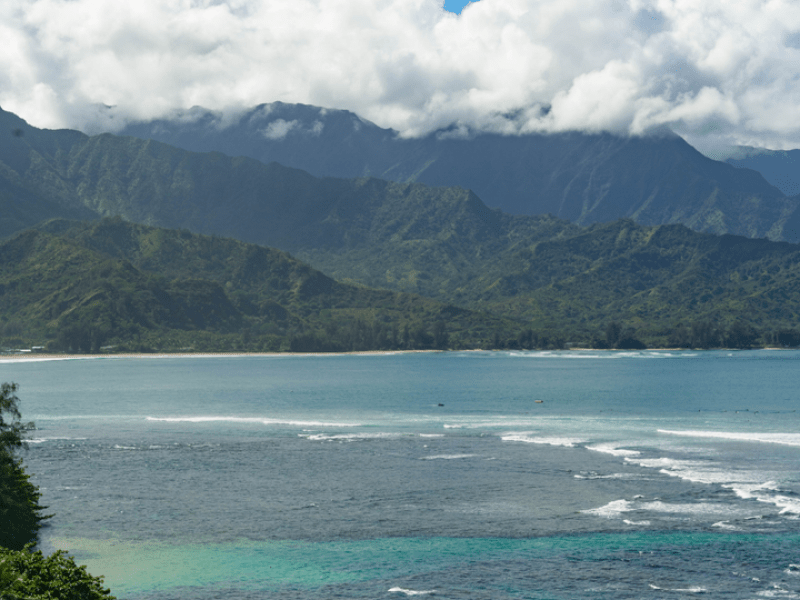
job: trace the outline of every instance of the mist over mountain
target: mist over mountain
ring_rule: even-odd
[[[175,118],[128,125],[120,134],[156,140],[197,152],[219,151],[232,156],[248,156],[266,163],[274,161],[318,175],[344,178],[370,176],[401,182],[417,182],[435,186],[457,186],[473,190],[488,206],[517,215],[551,214],[584,225],[629,217],[645,225],[683,223],[694,230],[791,240],[800,240],[800,218],[796,215],[800,200],[787,197],[758,173],[706,158],[675,134],[631,138],[609,134],[564,133],[515,135],[477,134],[456,127],[415,139],[401,138],[396,131],[381,128],[346,111],[278,102],[262,105],[232,118],[198,108],[176,114]]]

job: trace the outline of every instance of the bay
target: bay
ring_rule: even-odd
[[[693,596],[702,593],[729,598],[800,597],[800,424],[797,413],[800,353],[793,351],[713,352],[573,352],[473,352],[311,356],[107,357],[86,360],[0,361],[0,380],[19,382],[22,413],[38,425],[24,460],[55,517],[42,532],[42,549],[64,548],[105,580],[119,598],[366,598],[429,595],[452,598],[624,598]]]

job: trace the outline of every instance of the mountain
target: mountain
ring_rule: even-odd
[[[706,159],[678,138],[620,138],[575,134],[511,137],[485,136],[472,140],[434,139],[396,142],[383,130],[340,111],[331,118],[335,126],[293,125],[283,138],[298,146],[297,155],[312,160],[314,152],[347,163],[360,153],[342,150],[341,139],[358,149],[360,130],[372,141],[364,155],[396,159],[380,151],[380,143],[394,151],[417,144],[412,162],[402,160],[387,170],[403,176],[398,179],[430,179],[437,184],[460,168],[458,179],[485,178],[486,193],[507,194],[506,206],[525,194],[535,198],[540,213],[557,215],[577,223],[607,222],[625,215],[645,224],[682,223],[696,230],[800,241],[800,198],[786,198],[754,172]],[[151,140],[106,134],[90,137],[73,131],[49,131],[32,128],[10,113],[0,112],[0,131],[8,132],[0,145],[0,197],[6,210],[0,234],[8,234],[47,217],[78,218],[119,215],[134,221],[224,235],[290,249],[298,240],[281,238],[290,214],[292,227],[328,210],[331,204],[380,189],[400,193],[407,189],[422,190],[431,197],[447,192],[427,186],[392,186],[367,179],[318,178],[246,157],[187,151]],[[270,128],[275,120],[261,128],[257,123],[263,112],[248,118],[252,132]],[[422,151],[425,144],[433,144],[441,156],[434,158]],[[322,138],[327,128],[333,132],[322,145],[307,141],[315,136]],[[324,119],[323,110],[304,108]],[[403,169],[422,169],[413,177]],[[335,132],[349,128],[350,138]],[[216,130],[216,125],[206,124],[206,130]]]
[[[433,334],[430,323],[440,323],[463,345],[514,339],[517,346],[551,345],[558,339],[582,344],[617,343],[605,330],[617,324],[629,339],[639,339],[651,345],[715,345],[733,328],[777,340],[780,332],[793,331],[798,317],[798,245],[757,239],[696,233],[680,225],[646,227],[627,219],[584,227],[550,216],[509,215],[488,207],[468,189],[369,179],[316,178],[301,170],[218,153],[194,153],[150,140],[108,135],[90,137],[72,132],[45,132],[20,126],[21,134],[9,136],[17,151],[6,151],[4,178],[62,211],[83,211],[92,217],[119,216],[130,222],[231,237],[288,251],[341,282],[423,295],[438,302],[403,316],[379,318],[376,323],[405,323],[420,332],[420,346]],[[154,234],[136,234],[136,242],[116,242],[130,236],[121,231],[87,236],[63,232],[51,224],[38,233],[58,236],[49,251],[56,262],[39,255],[29,260],[32,271],[15,272],[21,250],[8,250],[0,262],[16,278],[3,289],[15,291],[50,284],[51,305],[28,295],[3,297],[19,308],[4,317],[5,337],[35,325],[37,335],[55,335],[74,318],[84,333],[92,322],[124,323],[115,340],[143,334],[162,343],[167,330],[175,344],[239,348],[246,329],[296,348],[364,347],[341,341],[331,324],[359,322],[344,312],[333,317],[328,299],[294,308],[270,287],[259,293],[244,279],[231,279],[227,274],[240,271],[244,251],[210,250],[199,243],[174,242],[181,251],[162,245]],[[200,258],[218,253],[241,258],[226,259],[190,268]],[[459,315],[473,315],[472,311],[492,312],[498,317],[475,316],[476,321],[458,323]],[[75,243],[84,257],[62,265],[60,256],[72,256]],[[280,289],[314,290],[316,284],[294,283]],[[321,275],[307,276],[327,289],[335,283]],[[374,311],[374,302],[360,301],[358,311]],[[192,233],[180,231],[161,234],[174,240]],[[282,325],[268,320],[285,312],[288,320]],[[23,199],[12,197],[21,212],[29,206]],[[44,277],[34,266],[53,263]],[[215,346],[199,332],[212,331]],[[92,313],[97,290],[100,314]],[[100,285],[107,270],[113,282]],[[537,338],[518,338],[526,330]]]
[[[550,217],[520,217],[494,213],[496,220],[450,236],[451,227],[444,225],[440,234],[410,235],[391,230],[381,235],[382,221],[376,217],[374,227],[361,237],[365,243],[337,249],[311,242],[296,254],[334,277],[374,286],[416,291],[431,297],[518,320],[536,331],[544,329],[562,332],[564,339],[595,345],[608,325],[617,321],[650,346],[683,346],[706,345],[690,332],[707,326],[717,332],[706,334],[719,340],[730,326],[745,324],[763,334],[792,330],[800,318],[800,246],[729,235],[719,236],[695,232],[681,225],[641,226],[628,219],[581,228]],[[484,227],[493,231],[492,236],[483,236]]]
[[[45,156],[54,156],[63,153],[65,148],[72,148],[77,141],[87,138],[77,131],[56,131],[40,130],[30,126],[14,114],[0,110],[0,237],[29,227],[45,219],[58,218],[84,219],[94,217],[94,212],[76,203],[65,204],[58,201],[47,188],[31,180],[30,172],[35,169],[35,163]]]
[[[800,150],[776,151],[742,146],[738,148],[736,154],[725,161],[738,168],[752,169],[760,172],[769,183],[779,189],[787,196],[800,196]]]
[[[537,217],[511,217],[497,225],[506,231],[505,241],[474,249],[427,236],[410,245],[391,235],[372,249],[373,260],[365,261],[359,249],[330,254],[332,270],[399,287],[423,284],[460,304],[431,301],[420,296],[337,282],[280,251],[223,238],[133,224],[115,218],[89,222],[50,221],[0,244],[0,335],[7,345],[23,340],[53,349],[94,350],[110,346],[115,350],[348,350],[453,347],[557,347],[568,342],[583,346],[748,347],[766,342],[800,345],[800,249],[798,245],[697,233],[679,225],[645,227],[628,220],[582,228],[543,216],[537,231],[523,221]],[[467,240],[481,238],[478,230],[462,232]],[[460,280],[450,276],[454,263],[462,270]],[[427,258],[426,270],[416,269]]]
[[[504,320],[412,295],[339,283],[280,251],[233,240],[128,223],[118,218],[81,223],[59,220],[46,222],[37,230],[28,230],[0,244],[0,335],[7,345],[33,343],[57,350],[96,351],[105,346],[120,350],[308,350],[355,350],[481,346],[497,336],[515,335],[518,326]]]
[[[232,156],[247,156],[265,163],[275,162],[304,170],[316,176],[345,178],[369,176],[400,182],[417,182],[435,186],[457,186],[472,190],[489,206],[510,214],[525,215],[551,214],[584,225],[626,217],[648,225],[682,223],[695,230],[800,241],[800,198],[788,198],[756,172],[708,159],[677,136],[630,137],[578,133],[510,135],[469,134],[456,128],[439,131],[420,139],[403,139],[394,131],[380,128],[350,112],[276,102],[262,105],[231,119],[199,107],[176,114],[173,118],[130,124],[119,134],[156,140],[197,152],[219,151]]]

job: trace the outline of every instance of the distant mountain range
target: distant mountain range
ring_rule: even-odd
[[[38,130],[8,112],[0,114],[0,202],[0,236],[12,236],[0,249],[0,338],[13,341],[42,336],[56,347],[93,348],[111,343],[128,347],[218,349],[352,349],[414,347],[548,347],[569,343],[610,347],[751,345],[762,339],[782,344],[794,339],[800,316],[800,248],[795,244],[694,232],[679,223],[645,227],[628,218],[584,227],[552,215],[511,215],[489,207],[470,189],[374,179],[317,178],[304,171],[246,157],[188,151],[155,141],[107,134],[90,137],[77,132]],[[291,252],[311,267],[276,251],[197,233],[221,236]],[[755,181],[761,176],[713,162],[720,173],[742,173]],[[763,221],[757,200],[750,198],[750,214]]]
[[[800,196],[788,197],[756,172],[706,158],[678,136],[628,137],[574,133],[509,136],[470,133],[456,128],[439,131],[420,139],[401,139],[395,131],[381,128],[349,112],[280,102],[262,105],[228,121],[218,114],[199,108],[177,114],[172,118],[128,125],[120,134],[156,140],[196,152],[220,151],[231,156],[247,156],[265,163],[275,162],[304,170],[316,176],[347,178],[369,176],[400,182],[417,182],[435,186],[457,186],[472,190],[489,206],[514,215],[550,214],[583,225],[628,218],[647,225],[681,223],[695,230],[721,234],[726,233],[800,242]]]

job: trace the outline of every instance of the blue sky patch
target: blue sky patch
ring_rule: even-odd
[[[469,4],[469,0],[445,0],[444,6],[445,10],[455,13],[460,14],[461,10],[468,4]]]

